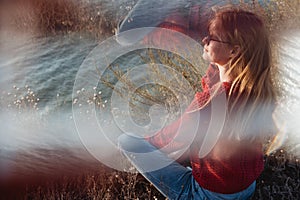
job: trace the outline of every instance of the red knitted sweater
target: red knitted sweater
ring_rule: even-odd
[[[192,143],[189,148],[189,152],[192,169],[192,174],[201,187],[214,192],[226,194],[235,193],[245,189],[258,178],[264,168],[263,160],[262,143],[251,143],[251,145],[247,144],[247,141],[232,141],[224,139],[219,140],[209,153],[204,158],[199,158],[199,152],[201,145],[201,138],[207,131],[211,115],[210,114],[211,104],[206,102],[210,99],[211,88],[219,81],[219,70],[212,65],[210,65],[206,74],[202,79],[203,92],[196,93],[195,97],[185,113],[176,121],[159,131],[155,135],[146,138],[149,142],[163,151],[167,153],[178,150],[184,146],[184,141],[181,141],[180,138],[190,137],[189,132],[194,131],[193,127],[189,126],[185,127],[185,123],[186,123],[194,118],[196,113],[200,112],[199,128],[197,130],[195,142]],[[230,83],[223,83],[221,89],[219,89],[217,96],[225,93],[227,96],[230,88]],[[196,109],[196,112],[188,112]],[[167,148],[161,149],[163,147],[169,147]]]

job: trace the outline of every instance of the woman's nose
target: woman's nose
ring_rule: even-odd
[[[202,42],[203,46],[208,43],[208,40],[207,42],[208,38],[206,35],[202,40]]]

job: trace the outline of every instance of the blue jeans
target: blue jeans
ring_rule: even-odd
[[[171,200],[175,199],[198,200],[210,199],[215,200],[225,200],[239,199],[241,200],[248,199],[254,194],[256,183],[255,180],[249,187],[242,191],[231,194],[224,194],[212,192],[201,187],[194,178],[191,170],[181,165],[167,156],[167,155],[160,151],[154,146],[144,139],[124,134],[119,137],[119,147],[124,154],[143,176],[155,186],[163,195]],[[160,164],[164,167],[155,169],[153,172],[150,165]],[[165,162],[167,166],[164,166]],[[148,154],[152,156],[147,156]]]

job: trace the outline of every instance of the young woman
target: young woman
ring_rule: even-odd
[[[145,138],[140,138],[124,134],[119,137],[120,149],[138,170],[163,194],[170,199],[249,199],[255,191],[256,180],[262,172],[264,166],[262,145],[264,136],[268,133],[273,131],[272,122],[272,114],[276,95],[271,75],[270,50],[268,36],[262,21],[256,14],[236,8],[218,9],[208,24],[208,34],[202,41],[204,45],[203,58],[211,62],[207,75],[202,78],[203,92],[196,93],[195,97],[191,104],[181,118],[149,137]],[[212,117],[212,109],[223,108],[212,104],[213,100],[218,105],[226,105],[224,124],[216,142],[211,142],[212,146],[207,153],[203,153],[203,146],[206,141],[206,134],[213,134],[209,129],[210,124],[222,123]],[[187,146],[192,170],[183,166],[168,156],[170,152],[176,151],[184,146],[184,137],[190,137],[189,131],[195,131],[195,127],[197,133],[192,143]],[[189,122],[199,114],[200,116],[197,126],[191,126]],[[153,171],[148,169],[160,163],[162,168],[153,167]],[[226,97],[225,102],[219,102],[222,96]]]

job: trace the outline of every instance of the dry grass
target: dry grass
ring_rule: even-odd
[[[283,149],[281,149],[276,152],[270,155],[265,157],[265,168],[259,179],[257,180],[257,184],[256,191],[254,195],[253,199],[276,199],[280,200],[287,199],[295,200],[300,198],[300,174],[299,176],[300,169],[300,165],[299,160],[291,155]]]
[[[102,2],[94,5],[91,1],[62,0],[13,0],[11,1],[4,1],[0,2],[0,7],[1,15],[0,26],[6,29],[37,35],[44,36],[56,34],[64,34],[72,32],[82,33],[86,33],[95,38],[105,38],[113,34],[116,26],[117,20],[112,18],[115,16],[111,10],[105,10]]]
[[[66,179],[61,182],[54,182],[50,183],[50,188],[49,186],[42,188],[41,187],[33,190],[28,190],[26,197],[28,199],[155,199],[156,197],[161,198],[161,196],[143,177],[138,174],[130,174],[114,171],[112,172],[100,173],[88,174],[76,177]]]
[[[165,199],[150,183],[139,174],[135,173],[126,173],[110,169],[105,166],[98,163],[90,163],[90,165],[83,166],[71,175],[67,173],[62,173],[55,177],[46,176],[39,179],[39,181],[26,180],[23,182],[19,182],[11,187],[11,191],[1,191],[0,199],[76,199],[83,199],[87,200],[102,199],[112,200],[137,199],[141,200],[160,199]],[[256,191],[252,199],[273,199],[284,200],[286,199],[295,200],[300,198],[300,164],[298,160],[283,150],[280,150],[269,156],[265,157],[265,169],[257,181]],[[64,167],[60,167],[59,171]]]

